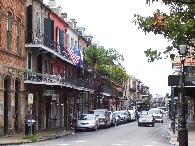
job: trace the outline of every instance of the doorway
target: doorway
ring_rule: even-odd
[[[19,85],[19,81],[17,80],[15,80],[15,119],[14,124],[15,132],[18,132],[18,99]]]
[[[5,88],[4,93],[4,134],[8,134],[8,79],[4,79],[4,90]]]

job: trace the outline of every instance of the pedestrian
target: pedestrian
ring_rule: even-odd
[[[136,117],[136,121],[138,121],[139,117],[138,111],[135,112]]]
[[[27,111],[26,114],[24,122],[25,124],[25,135],[27,135],[31,133],[31,129],[32,119],[32,114],[31,116],[30,111]]]

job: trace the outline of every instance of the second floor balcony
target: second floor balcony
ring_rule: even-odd
[[[72,64],[72,62],[67,52],[65,47],[58,43],[53,40],[47,36],[43,34],[42,33],[43,38],[39,39],[38,38],[34,38],[31,40],[26,39],[28,40],[26,40],[25,45],[26,48],[34,48],[42,52],[43,53],[51,54],[51,56],[54,56],[59,58],[71,64]]]
[[[24,83],[37,84],[54,85],[58,86],[63,86],[71,88],[85,91],[89,91],[94,90],[94,85],[92,81],[88,80],[84,80],[75,76],[71,76],[67,74],[56,74],[40,73],[32,72],[29,70],[24,70],[25,73],[24,78]]]

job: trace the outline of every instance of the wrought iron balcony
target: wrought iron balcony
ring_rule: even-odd
[[[72,64],[72,61],[71,61],[69,56],[66,50],[66,48],[61,45],[53,40],[47,36],[43,34],[43,38],[39,39],[37,38],[33,38],[33,42],[30,42],[27,38],[25,46],[27,48],[37,48],[38,50],[43,52],[44,53],[49,53],[58,57],[63,60]]]
[[[66,74],[52,74],[52,75],[45,73],[42,74],[40,73],[31,72],[30,70],[26,70],[25,75],[25,83],[42,84],[56,85],[72,87],[76,89],[83,90],[94,90],[94,86],[93,82],[83,80],[75,76],[70,76]]]

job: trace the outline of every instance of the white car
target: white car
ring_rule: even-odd
[[[93,130],[95,131],[99,129],[99,121],[95,116],[94,114],[82,114],[78,119],[75,126],[75,130],[76,132],[80,130]]]
[[[160,122],[163,123],[163,114],[161,110],[162,109],[155,108],[153,108],[149,110],[148,113],[149,114],[154,116],[156,122]]]
[[[136,120],[135,115],[135,110],[127,110],[130,112],[131,116],[131,121],[135,121]]]

